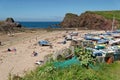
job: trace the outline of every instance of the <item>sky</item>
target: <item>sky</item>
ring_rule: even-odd
[[[0,0],[0,20],[4,20],[8,17],[12,17],[13,18],[17,21],[62,21],[66,13],[72,13],[80,15],[80,14],[85,12],[86,11],[100,11],[105,10],[103,11],[114,10],[120,10],[120,0]]]

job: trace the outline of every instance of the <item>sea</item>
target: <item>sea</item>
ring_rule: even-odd
[[[57,25],[61,23],[59,22],[19,22],[20,24],[26,28],[31,28],[29,29],[38,28],[46,28],[50,27],[55,28],[59,28],[61,27]]]

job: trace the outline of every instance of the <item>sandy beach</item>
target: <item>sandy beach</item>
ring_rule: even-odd
[[[70,41],[66,41],[68,42],[65,44],[58,44],[58,42],[62,42],[64,40],[63,36],[69,33],[66,33],[66,31],[54,31],[50,32],[42,31],[35,31],[31,32],[25,32],[17,33],[12,37],[7,36],[9,35],[1,35],[1,37],[0,38],[3,43],[3,46],[0,46],[0,80],[7,80],[8,78],[9,73],[13,74],[17,74],[21,76],[25,74],[26,71],[29,71],[34,69],[37,65],[35,65],[35,62],[38,60],[44,60],[44,56],[48,54],[54,53],[54,52],[62,49],[67,48],[70,46]],[[38,41],[41,40],[47,40],[51,42],[53,46],[52,50],[49,46],[43,46],[43,47],[38,45]],[[88,33],[88,31],[79,31],[79,36],[78,34],[77,38],[81,38],[85,33]],[[15,48],[16,49],[16,53],[15,51],[12,52],[8,52],[7,50],[8,48],[13,49]],[[38,56],[31,56],[33,51],[36,51],[38,54]]]
[[[37,65],[33,64],[38,60],[43,60],[45,55],[53,53],[53,51],[58,50],[62,48],[66,47],[70,44],[69,43],[65,44],[67,45],[57,44],[57,42],[62,41],[63,41],[61,36],[65,34],[64,30],[63,32],[56,31],[58,32],[47,32],[46,34],[46,31],[38,31],[36,32],[32,32],[24,33],[26,32],[20,33],[16,33],[14,37],[10,37],[7,35],[2,36],[0,37],[4,45],[0,47],[0,80],[6,80],[8,77],[9,73],[21,75],[24,75],[24,72],[31,70]],[[42,47],[37,44],[39,40],[47,40],[51,42],[51,43],[55,43],[53,45],[53,49],[50,49],[49,46]],[[16,48],[17,51],[15,52],[8,52],[7,50],[8,48],[12,48],[10,49]],[[38,54],[39,55],[35,57],[31,56],[33,51],[36,51]]]

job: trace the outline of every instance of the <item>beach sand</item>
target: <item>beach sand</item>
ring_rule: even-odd
[[[37,30],[39,31],[29,32],[25,32],[17,33],[12,37],[7,36],[9,35],[4,35],[0,36],[0,40],[3,42],[3,46],[0,46],[0,80],[7,80],[8,78],[9,73],[13,74],[17,74],[21,76],[23,76],[27,70],[28,71],[35,69],[35,67],[38,65],[35,65],[35,62],[38,60],[44,60],[44,56],[48,54],[50,54],[61,49],[68,48],[70,45],[70,41],[67,42],[67,44],[58,44],[58,42],[60,42],[64,40],[63,35],[65,35],[67,34],[66,31],[56,31],[48,32],[40,30],[41,31]],[[41,40],[47,40],[51,42],[53,46],[53,49],[50,49],[49,46],[44,46],[42,47],[38,45],[38,41]],[[79,36],[77,37],[81,38],[85,33],[88,33],[88,31],[79,31]],[[6,50],[9,48],[14,49],[15,47],[17,51],[9,52]],[[31,56],[33,51],[36,51],[38,54],[39,55],[34,57],[32,56]],[[93,30],[92,32],[94,32]]]

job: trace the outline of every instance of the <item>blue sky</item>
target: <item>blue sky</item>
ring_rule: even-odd
[[[3,20],[7,18],[8,17],[12,17],[17,21],[59,21],[63,20],[64,17],[66,13],[74,13],[79,15],[84,12],[90,10],[88,11],[93,11],[98,10],[96,11],[107,10],[120,10],[120,1],[118,0],[0,0],[0,20]]]

